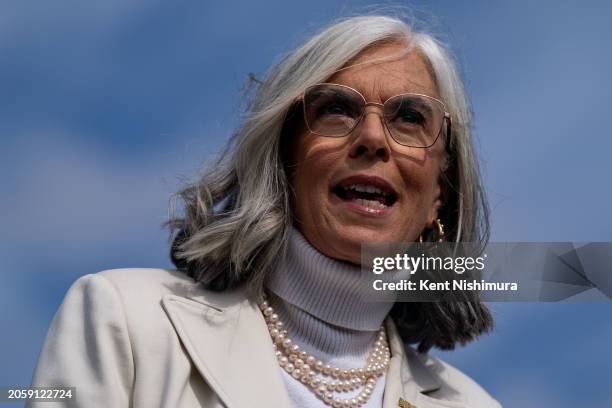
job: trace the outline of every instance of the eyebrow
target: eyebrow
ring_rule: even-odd
[[[433,114],[433,110],[430,104],[426,102],[419,94],[403,93],[399,94],[389,97],[392,98],[395,96],[406,95],[404,96],[409,97],[410,95],[419,96],[420,96],[418,99],[412,99],[415,103],[412,105],[416,105],[427,113],[431,115]]]

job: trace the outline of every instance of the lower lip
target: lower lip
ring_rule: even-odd
[[[384,208],[372,208],[358,204],[357,202],[348,200],[344,200],[342,199],[332,192],[332,200],[346,205],[349,209],[361,215],[376,218],[383,218],[389,215],[394,205]]]

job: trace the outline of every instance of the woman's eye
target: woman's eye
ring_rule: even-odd
[[[343,115],[347,114],[347,110],[342,105],[336,104],[331,104],[324,107],[324,114],[335,115]]]
[[[416,110],[405,110],[398,113],[397,117],[401,122],[420,125],[424,124],[425,120],[424,116]]]
[[[418,111],[411,109],[405,109],[399,112],[395,115],[395,120],[407,125],[416,125],[423,126],[425,123],[425,116]]]

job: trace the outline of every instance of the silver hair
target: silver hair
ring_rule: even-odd
[[[221,291],[245,283],[255,298],[262,296],[265,277],[279,255],[284,253],[293,219],[291,204],[291,187],[288,175],[283,135],[290,131],[296,100],[309,85],[324,82],[367,48],[386,42],[403,41],[422,55],[428,64],[442,99],[452,117],[452,136],[442,173],[443,206],[438,213],[446,229],[446,240],[487,243],[489,235],[488,209],[471,137],[471,114],[463,86],[452,58],[444,45],[429,34],[414,31],[409,23],[400,18],[386,15],[368,15],[341,19],[323,30],[280,60],[259,84],[242,123],[231,138],[224,152],[195,183],[187,186],[174,196],[184,204],[184,216],[172,215],[167,223],[173,236],[171,259],[176,266],[211,289]],[[489,310],[475,297],[464,303],[397,303],[391,312],[405,341],[419,343],[419,350],[425,351],[434,346],[445,349],[453,348],[456,343],[467,343],[493,326]]]

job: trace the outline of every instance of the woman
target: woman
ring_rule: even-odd
[[[75,398],[60,404],[93,407],[349,407],[499,407],[498,403],[468,377],[426,353],[431,347],[449,349],[472,340],[493,326],[489,311],[475,298],[465,303],[365,303],[357,295],[361,244],[420,240],[486,241],[488,229],[486,207],[471,143],[468,107],[457,73],[445,49],[429,35],[413,32],[405,22],[385,15],[348,18],[327,28],[282,60],[258,87],[247,116],[220,161],[196,183],[180,192],[186,214],[168,222],[176,234],[170,253],[178,271],[155,269],[119,269],[83,276],[71,287],[50,328],[33,381],[34,385],[76,386]]]

